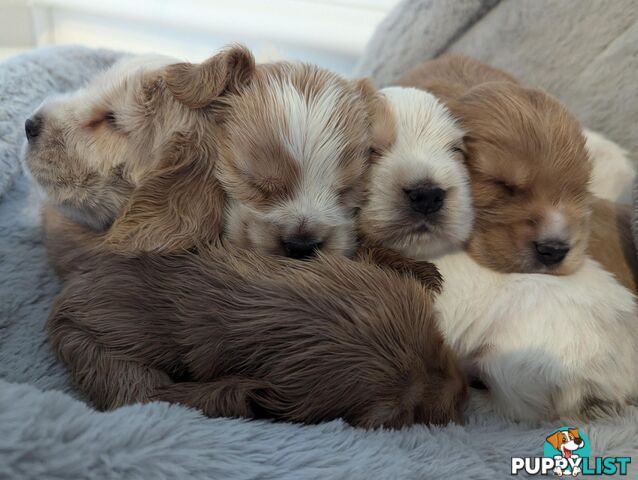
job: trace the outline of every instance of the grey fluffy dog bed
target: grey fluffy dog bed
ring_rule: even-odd
[[[61,285],[47,265],[41,241],[37,202],[18,164],[25,117],[50,93],[74,90],[115,60],[120,54],[74,47],[37,50],[0,64],[0,478],[128,478],[241,478],[330,478],[334,479],[381,478],[463,478],[478,479],[509,478],[510,456],[542,456],[544,437],[560,424],[513,424],[493,417],[470,418],[466,425],[441,428],[415,427],[398,431],[367,431],[354,429],[338,421],[312,426],[231,419],[209,419],[190,409],[159,403],[129,406],[106,414],[93,410],[71,392],[66,371],[51,354],[42,329],[47,312]],[[516,22],[539,22],[537,1],[521,1],[519,13],[507,13],[513,2],[468,0],[449,2],[421,1],[403,3],[380,28],[362,62],[360,71],[374,76],[379,83],[386,83],[414,60],[428,58],[466,41],[470,53],[482,52],[496,64],[508,68],[508,60],[497,55],[494,37],[500,35],[512,42],[518,39]],[[593,456],[638,456],[638,409],[632,408],[615,418],[579,426],[589,437]],[[608,134],[636,154],[635,122],[603,112],[600,106],[578,100],[592,98],[576,84],[564,100],[593,127]],[[597,68],[602,86],[608,73],[617,86],[636,79],[636,41],[632,42],[633,64],[610,74],[605,63]],[[605,15],[605,22],[612,19],[625,26],[603,24],[603,31],[636,32],[636,6],[620,15]],[[623,105],[615,112],[630,115],[638,108],[636,98],[620,98],[601,88],[600,96]],[[533,47],[530,35],[540,35],[538,25],[525,36],[525,43],[510,43],[512,67],[526,63],[513,51]],[[565,51],[577,52],[585,48],[580,37],[561,39]],[[625,48],[611,41],[598,57],[615,63],[615,51]],[[618,1],[599,15],[633,2]],[[547,78],[537,68],[530,80]],[[630,477],[638,472],[638,465],[630,466]],[[552,78],[561,77],[550,64]],[[554,15],[552,21],[561,21],[561,15]],[[551,24],[544,28],[555,34]],[[512,69],[520,76],[525,70]]]

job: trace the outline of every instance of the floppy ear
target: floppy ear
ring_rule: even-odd
[[[217,98],[227,92],[234,92],[243,84],[247,83],[255,73],[255,59],[251,52],[243,46],[233,46],[224,50],[200,64],[184,63],[173,64],[168,66],[165,73],[165,79],[167,87],[174,97],[185,105],[192,108],[200,108],[208,106]]]
[[[370,152],[370,160],[374,162],[376,160],[390,149],[396,138],[396,127],[390,104],[387,100],[372,84],[368,79],[360,79],[354,81],[355,88],[360,94],[366,106],[370,123],[370,135],[371,139]]]
[[[223,230],[223,217],[225,205],[225,196],[215,176],[215,166],[216,152],[210,151],[197,137],[195,132],[177,132],[171,138],[165,149],[159,167],[135,190],[123,212],[116,220],[107,233],[107,242],[111,244],[127,245],[127,249],[149,251],[170,251],[194,248],[217,242]]]
[[[568,433],[572,435],[575,438],[580,438],[580,435],[578,429],[574,428],[575,429],[568,429]]]
[[[562,437],[561,432],[557,432],[547,437],[546,440],[549,443],[558,451],[561,443],[561,439]]]

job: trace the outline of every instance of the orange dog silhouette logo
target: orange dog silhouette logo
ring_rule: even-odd
[[[559,430],[548,436],[546,440],[553,448],[561,453],[562,458],[569,459],[576,459],[581,457],[573,452],[585,447],[585,442],[581,436],[578,429],[574,428],[570,428],[565,430]],[[554,474],[558,476],[569,475],[576,476],[582,472],[580,466],[576,465],[572,462],[567,463],[573,467],[563,469],[561,464],[557,464],[554,470]]]

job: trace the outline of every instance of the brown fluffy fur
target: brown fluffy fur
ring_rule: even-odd
[[[46,194],[51,205],[66,215],[89,226],[99,234],[92,237],[97,248],[151,251],[170,251],[188,249],[217,242],[223,230],[224,195],[215,176],[217,150],[216,141],[219,133],[212,109],[193,109],[181,103],[167,82],[176,66],[165,66],[145,71],[134,68],[124,74],[114,71],[119,76],[107,92],[101,83],[110,84],[108,78],[103,82],[97,81],[84,92],[66,103],[45,105],[39,114],[43,119],[43,132],[26,150],[25,163]],[[221,68],[230,61],[231,52],[225,51],[208,60]],[[100,98],[84,120],[83,96]],[[110,123],[102,118],[108,110],[117,119]],[[51,178],[68,179],[70,183],[51,182]]]
[[[468,133],[465,139],[467,147],[467,165],[470,175],[476,217],[474,231],[467,246],[468,252],[479,262],[490,268],[507,272],[537,272],[564,274],[572,272],[582,264],[588,241],[591,196],[587,190],[591,169],[580,126],[574,117],[557,101],[541,91],[523,87],[508,74],[461,55],[449,55],[423,64],[405,76],[399,83],[404,86],[415,86],[435,93],[448,105]],[[554,229],[556,214],[561,216],[560,240],[568,243],[570,250],[565,259],[555,266],[543,266],[534,256],[534,242],[544,241],[548,230]],[[550,240],[558,235],[552,233]]]
[[[399,427],[415,423],[444,423],[459,419],[466,386],[452,353],[444,344],[432,315],[432,292],[440,287],[438,274],[432,265],[419,280],[368,264],[374,252],[361,252],[360,262],[327,256],[308,263],[265,257],[243,251],[210,249],[207,253],[166,256],[143,255],[136,258],[114,255],[98,255],[83,263],[80,271],[71,278],[53,308],[47,326],[54,349],[70,368],[75,385],[99,408],[110,409],[130,402],[160,399],[179,402],[201,409],[206,415],[255,416],[314,423],[341,417],[351,424],[366,427]],[[186,377],[191,381],[174,384],[174,379]]]

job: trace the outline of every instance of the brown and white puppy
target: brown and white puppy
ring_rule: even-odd
[[[365,174],[368,169],[371,155],[391,141],[392,126],[388,125],[382,101],[366,81],[347,81],[335,74],[311,65],[298,65],[282,63],[259,66],[252,79],[241,87],[236,94],[227,96],[225,103],[228,112],[222,120],[225,133],[220,151],[219,164],[219,178],[229,198],[226,234],[231,242],[266,253],[302,258],[311,256],[317,251],[352,254],[356,246],[355,225],[355,212],[362,205]]]
[[[431,264],[419,279],[375,266],[364,253],[357,262],[338,256],[324,256],[306,263],[247,251],[214,248],[198,254],[167,255],[141,254],[137,258],[104,253],[86,260],[68,282],[51,312],[47,327],[54,349],[69,367],[76,387],[100,409],[111,409],[135,401],[166,400],[192,406],[211,416],[261,417],[310,423],[342,418],[355,426],[396,428],[417,423],[443,424],[460,420],[466,391],[464,378],[436,326],[432,305],[433,294],[440,286],[438,274]],[[174,378],[190,379],[176,384]]]
[[[354,213],[361,206],[363,181],[373,151],[391,140],[391,126],[386,126],[382,102],[367,80],[349,81],[335,74],[312,65],[281,62],[256,66],[254,70],[236,80],[234,90],[215,105],[223,132],[220,138],[218,175],[228,197],[226,235],[232,243],[271,254],[284,255],[295,258],[308,258],[318,251],[351,254],[355,247]],[[215,73],[207,63],[199,65],[181,64],[175,83],[181,101],[193,108],[209,105],[212,100],[207,83]]]
[[[464,56],[448,55],[421,65],[406,75],[398,84],[424,89],[438,95],[447,103],[466,131],[467,167],[470,173],[473,200],[476,214],[473,234],[467,245],[468,252],[484,266],[503,272],[569,274],[582,265],[587,246],[590,212],[592,198],[588,190],[591,169],[580,124],[560,103],[542,91],[524,87],[507,74]]]

